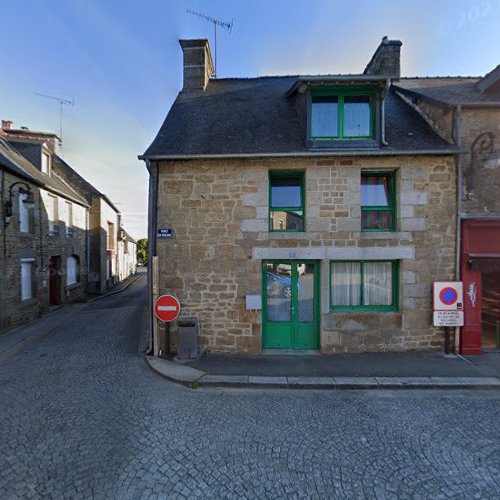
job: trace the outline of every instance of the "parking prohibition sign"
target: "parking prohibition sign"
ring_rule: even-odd
[[[171,295],[162,295],[155,301],[154,308],[154,312],[156,317],[161,321],[170,322],[174,320],[178,317],[181,308],[178,300],[175,296]]]

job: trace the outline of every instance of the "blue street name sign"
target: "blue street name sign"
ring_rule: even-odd
[[[169,228],[159,228],[161,229],[157,229],[157,238],[160,239],[172,239],[173,237],[173,229]]]

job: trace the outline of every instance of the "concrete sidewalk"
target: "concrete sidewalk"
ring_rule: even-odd
[[[218,387],[315,389],[500,389],[500,350],[477,356],[464,357],[433,352],[427,353],[372,353],[366,354],[325,356],[313,355],[267,355],[251,356],[207,355],[193,362],[180,364],[170,359],[146,357],[148,364],[155,372],[172,381],[193,387]]]

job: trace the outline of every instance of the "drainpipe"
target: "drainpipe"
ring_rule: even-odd
[[[461,280],[461,226],[462,214],[463,178],[463,172],[462,153],[461,149],[462,145],[461,136],[461,120],[462,106],[457,104],[454,115],[454,121],[453,125],[454,131],[454,141],[459,150],[459,152],[455,155],[457,168],[457,205],[456,228],[456,261],[455,265],[456,269],[456,279]],[[456,327],[455,332],[455,352],[458,353],[460,344],[460,327]]]
[[[385,134],[385,99],[390,88],[391,84],[391,80],[387,78],[386,83],[386,87],[385,91],[382,96],[381,111],[381,144],[384,146],[388,146],[388,142],[386,141]]]
[[[149,173],[149,183],[148,206],[149,221],[148,226],[148,271],[147,275],[148,293],[148,313],[148,328],[147,353],[151,355],[154,351],[153,346],[153,324],[154,318],[152,313],[153,297],[153,287],[152,266],[153,256],[156,255],[156,240],[155,236],[157,215],[158,169],[158,162],[156,162],[156,173],[154,173],[151,162],[146,159],[146,167]]]

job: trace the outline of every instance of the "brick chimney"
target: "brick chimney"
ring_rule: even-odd
[[[12,130],[13,128],[13,122],[10,120],[3,120],[2,118],[1,123],[1,129],[4,130]]]
[[[209,44],[207,39],[196,39],[192,40],[178,40],[183,50],[183,91],[205,90],[208,81],[212,76],[214,72],[214,67]]]
[[[398,40],[389,40],[387,36],[384,36],[381,42],[364,71],[364,74],[369,75],[379,75],[394,78],[400,78],[400,50],[402,42]]]

